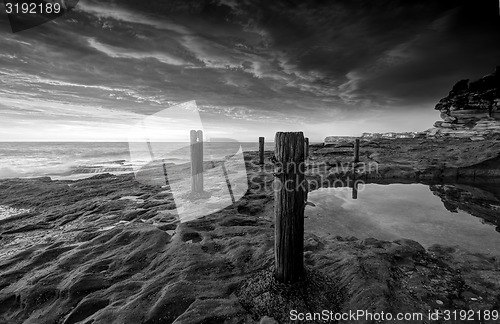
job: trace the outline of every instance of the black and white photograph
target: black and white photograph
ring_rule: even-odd
[[[277,324],[300,323],[500,323],[500,0],[0,0],[0,324]]]

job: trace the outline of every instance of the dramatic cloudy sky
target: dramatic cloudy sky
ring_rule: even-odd
[[[72,12],[47,24],[18,33],[12,33],[4,9],[0,4],[0,141],[30,140],[126,140],[131,125],[174,104],[196,99],[204,125],[211,137],[227,137],[242,140],[254,140],[259,136],[273,137],[277,130],[302,130],[315,142],[329,135],[358,135],[364,132],[387,131],[415,131],[428,129],[439,116],[433,109],[438,100],[446,95],[456,81],[466,78],[474,79],[491,72],[500,62],[500,23],[498,1],[417,0],[382,0],[372,1],[350,0],[203,0],[119,0],[81,0]]]

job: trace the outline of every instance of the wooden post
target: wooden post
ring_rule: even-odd
[[[355,141],[354,150],[354,162],[357,163],[359,162],[359,153],[360,139],[356,139]]]
[[[304,147],[305,155],[305,159],[307,162],[307,160],[309,156],[309,138],[306,137],[305,140],[305,149]]]
[[[265,138],[263,137],[259,137],[259,164],[262,165],[264,164],[264,144]]]
[[[274,195],[275,203],[274,207],[275,217],[275,277],[279,282],[286,283],[296,282],[302,279],[304,274],[303,256],[304,226],[304,217],[305,199],[307,183],[304,174],[304,137],[302,132],[277,132],[275,138],[275,172]]]
[[[203,183],[203,134],[201,130],[191,130],[190,135],[190,147],[191,169],[191,176],[192,174],[191,183],[191,189],[192,193],[202,193],[204,184]]]

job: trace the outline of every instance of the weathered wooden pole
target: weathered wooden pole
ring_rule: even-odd
[[[303,145],[305,145],[304,149],[305,153],[305,158],[306,162],[309,156],[309,138],[306,137],[305,140],[305,144]]]
[[[263,137],[259,137],[259,164],[262,165],[264,164],[264,144],[265,138]]]
[[[356,138],[358,139],[355,139],[354,150],[354,162],[357,163],[359,162],[359,153],[360,139]]]
[[[304,174],[304,137],[302,132],[277,132],[275,138],[275,172],[274,195],[275,203],[274,207],[275,217],[275,277],[279,282],[286,283],[296,282],[302,279],[304,274],[303,256],[304,226],[304,213],[307,185]]]
[[[203,182],[203,132],[200,130],[191,130],[190,135],[190,147],[191,169],[191,189],[192,193],[202,193],[204,185]]]

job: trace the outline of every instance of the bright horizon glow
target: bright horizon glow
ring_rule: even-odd
[[[263,123],[248,121],[237,121],[236,125],[227,121],[215,122],[211,120],[203,123],[203,128],[208,136],[212,138],[228,138],[243,142],[256,142],[260,136],[270,139],[274,139],[275,133],[279,131],[303,131],[305,136],[310,138],[311,142],[321,143],[328,136],[347,136],[358,137],[365,132],[376,133],[417,131],[423,131],[432,127],[433,122],[439,119],[437,111],[431,115],[421,110],[404,110],[389,116],[378,116],[374,118],[312,124],[293,125],[276,123]],[[71,121],[70,125],[65,125],[60,121],[33,121],[24,125],[20,123],[13,128],[13,124],[20,121],[0,120],[0,142],[130,142],[130,127],[139,120],[148,116],[133,113],[134,117],[132,121],[127,117],[113,123],[106,123],[93,121],[81,122]],[[153,142],[189,142],[189,129],[185,129],[185,137],[179,129],[169,134],[163,134],[163,138],[170,137],[167,141],[154,137],[149,140]],[[419,125],[427,125],[423,130]],[[158,129],[161,129],[161,122],[159,122]],[[131,142],[140,142],[139,139]],[[388,124],[395,127],[387,127]],[[95,118],[100,118],[96,114]]]

